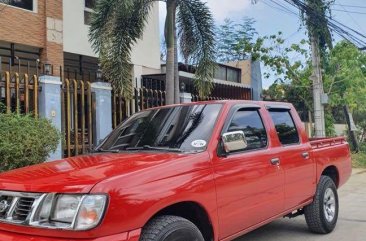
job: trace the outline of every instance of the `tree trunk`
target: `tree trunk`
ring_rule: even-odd
[[[359,152],[359,144],[357,138],[356,131],[356,127],[353,120],[352,114],[350,111],[348,106],[346,105],[343,107],[346,118],[347,123],[349,132],[349,137],[352,144],[353,151],[358,152]]]
[[[174,72],[175,52],[174,54],[175,39],[174,41],[175,23],[176,1],[177,0],[167,0],[167,14],[165,26],[165,35],[167,52],[166,63],[166,84],[165,82],[166,90],[166,104],[171,105],[169,104],[174,104]]]
[[[174,61],[174,100],[175,104],[179,104],[180,102],[180,83],[179,78],[178,53],[178,47],[177,34],[177,30],[175,25],[174,30],[174,44],[175,42],[174,49],[175,58]]]

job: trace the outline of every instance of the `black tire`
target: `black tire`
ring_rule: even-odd
[[[205,241],[199,229],[190,221],[180,217],[174,216],[161,216],[152,220],[143,228],[141,236],[140,241]]]
[[[315,233],[322,234],[327,234],[333,231],[336,225],[338,218],[339,206],[337,190],[336,186],[331,178],[327,176],[321,176],[314,199],[313,203],[312,203],[304,208],[304,212],[307,224],[310,231]],[[334,202],[332,201],[332,197],[334,198]],[[334,203],[333,205],[328,203]],[[334,208],[334,212],[332,211]]]

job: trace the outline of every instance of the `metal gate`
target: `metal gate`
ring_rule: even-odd
[[[116,128],[121,122],[134,113],[142,110],[154,107],[163,106],[166,104],[166,91],[150,89],[144,87],[142,88],[134,88],[132,100],[127,100],[120,95],[113,92],[112,99],[112,112],[113,128]]]
[[[35,75],[29,77],[28,74],[21,74],[21,75],[17,72],[13,73],[7,72],[0,72],[0,102],[5,105],[5,111],[8,113],[12,112],[20,114],[33,114],[34,117],[38,117],[38,93],[39,89],[38,84],[38,77]]]
[[[89,153],[93,148],[95,143],[93,136],[95,126],[94,122],[95,108],[95,103],[91,88],[91,83],[87,81],[72,79],[63,79],[62,84],[61,98],[62,110],[62,131],[65,137],[65,141],[63,144],[63,151],[64,157],[69,157]]]

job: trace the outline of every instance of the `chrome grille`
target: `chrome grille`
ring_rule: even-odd
[[[29,220],[34,212],[35,212],[34,207],[36,202],[40,201],[44,194],[30,193],[16,192],[0,191],[0,222],[20,224],[28,224]]]
[[[35,198],[28,198],[22,197],[24,198],[19,198],[18,202],[16,203],[15,208],[12,215],[13,220],[18,221],[25,221],[31,213],[33,202],[34,204]]]

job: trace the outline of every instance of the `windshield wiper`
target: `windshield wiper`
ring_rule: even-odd
[[[101,148],[100,149],[94,150],[93,153],[120,153],[120,150],[114,149],[110,149],[106,150]]]
[[[148,145],[145,145],[141,147],[130,147],[123,150],[131,151],[146,150],[154,150],[161,151],[176,152],[180,153],[185,152],[181,150],[176,148],[157,147],[153,147]]]

